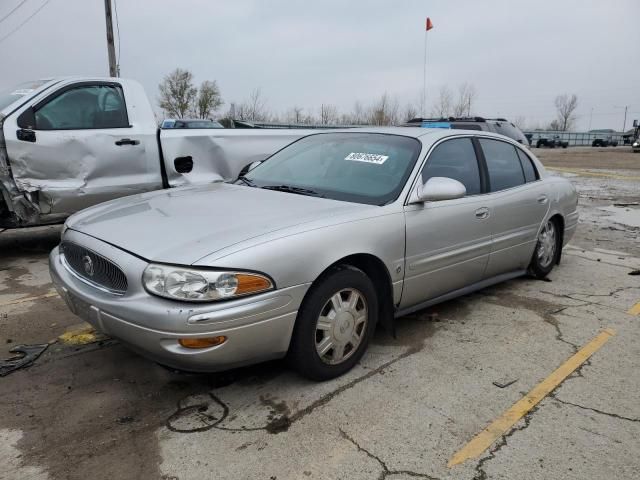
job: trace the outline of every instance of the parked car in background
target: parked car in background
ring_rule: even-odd
[[[314,380],[330,379],[349,371],[363,355],[378,323],[391,329],[394,318],[527,273],[543,279],[560,260],[561,250],[574,234],[578,220],[576,190],[566,178],[547,174],[541,163],[520,143],[486,131],[390,127],[356,129],[308,135],[287,146],[233,182],[152,192],[119,199],[78,212],[66,221],[60,244],[50,255],[51,278],[72,311],[93,326],[161,364],[182,370],[210,372],[286,356],[300,373]]]
[[[162,122],[161,127],[163,129],[169,129],[173,128],[178,129],[185,129],[183,128],[192,129],[220,129],[224,128],[223,125],[216,121],[204,119],[166,119]]]
[[[107,200],[136,193],[183,185],[208,183],[236,178],[243,167],[257,160],[262,160],[293,141],[307,134],[310,130],[239,130],[216,128],[176,128],[158,129],[154,114],[146,94],[138,82],[121,78],[79,78],[47,79],[23,84],[0,94],[0,228],[30,226],[60,222],[76,211]]]
[[[553,136],[541,136],[536,142],[536,147],[539,148],[545,147],[550,148],[568,148],[568,142],[561,140],[559,135],[555,135]]]
[[[612,136],[607,136],[609,137],[601,138],[597,138],[592,141],[592,147],[607,147],[609,146],[614,147],[618,145],[618,141],[614,140]]]
[[[632,151],[636,153],[640,152],[640,138],[635,138],[635,139],[632,144]]]
[[[415,118],[408,121],[404,126],[431,128],[446,128],[485,131],[504,135],[514,140],[523,145],[529,145],[530,143],[522,131],[514,124],[503,118],[489,119],[476,116],[474,117],[458,117],[436,118]]]

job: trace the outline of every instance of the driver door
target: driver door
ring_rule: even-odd
[[[94,81],[69,83],[43,98],[39,98],[6,119],[3,129],[13,176],[19,189],[29,193],[33,202],[38,204],[41,214],[69,214],[89,206],[111,199],[162,187],[155,130],[150,131],[143,122],[135,122],[125,100],[126,82]]]
[[[405,279],[400,308],[410,307],[472,284],[482,280],[491,248],[490,206],[483,192],[485,189],[474,146],[470,137],[462,137],[447,140],[437,145],[430,154],[418,180],[424,182],[433,177],[448,177],[459,181],[465,185],[467,192],[464,198],[405,205],[406,237],[406,254]]]

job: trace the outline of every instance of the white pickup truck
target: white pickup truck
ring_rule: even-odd
[[[235,179],[244,166],[264,158],[311,131],[295,129],[159,129],[148,97],[139,82],[118,78],[82,78],[45,79],[27,83],[0,94],[0,227],[6,228],[57,223],[78,210],[114,198],[157,189]]]

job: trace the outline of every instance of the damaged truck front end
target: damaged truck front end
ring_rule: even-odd
[[[0,114],[0,224],[0,228],[10,228],[32,226],[58,222],[62,218],[55,218],[41,219],[40,210],[36,199],[34,193],[21,191],[17,186],[12,176],[3,130],[4,115]]]

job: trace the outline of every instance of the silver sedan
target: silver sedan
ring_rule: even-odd
[[[252,168],[234,182],[153,192],[115,200],[80,212],[67,220],[60,245],[50,254],[51,277],[72,311],[97,328],[159,363],[182,370],[209,372],[286,356],[300,373],[315,380],[329,379],[347,372],[363,356],[377,324],[391,329],[394,318],[526,273],[542,279],[560,262],[561,250],[575,232],[578,219],[576,191],[566,179],[548,174],[531,152],[504,136],[474,131],[404,128],[367,129],[317,133],[302,138]]]

